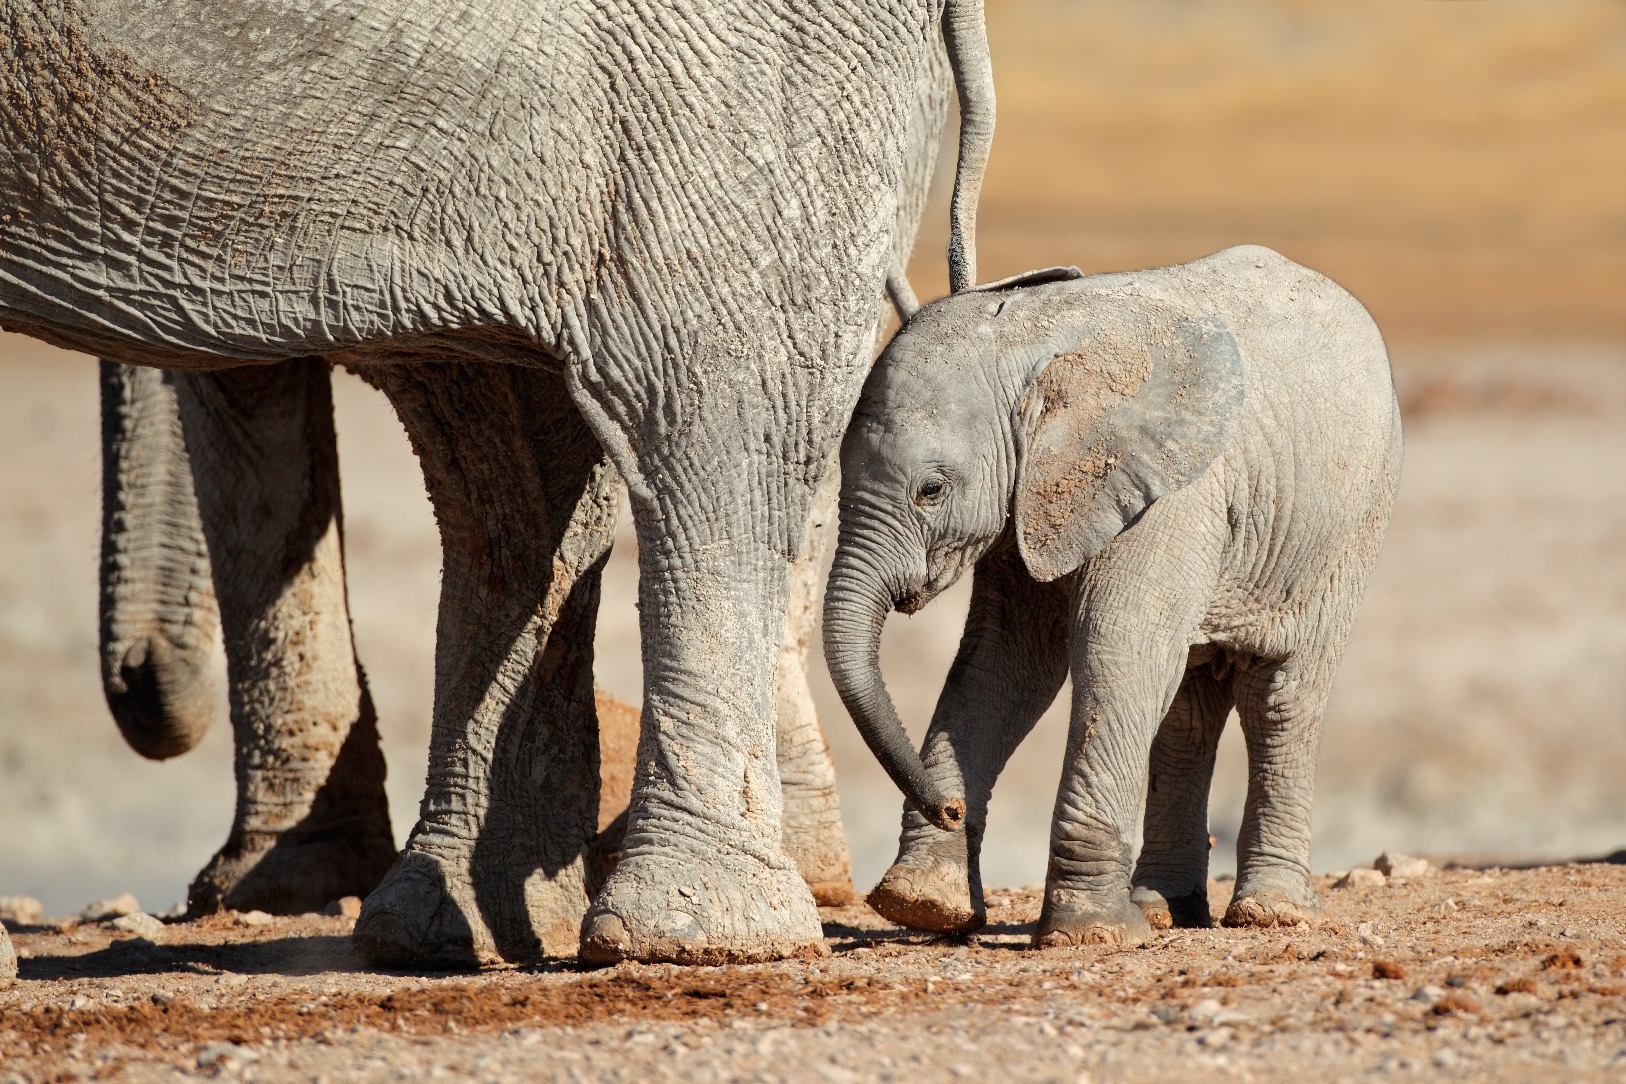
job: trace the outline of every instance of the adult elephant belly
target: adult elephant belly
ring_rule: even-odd
[[[502,855],[528,828],[483,817],[501,780],[469,770],[468,750],[529,765],[564,789],[548,743],[581,744],[581,735],[507,728],[539,673],[580,662],[551,651],[593,560],[606,451],[629,484],[639,538],[646,683],[643,733],[623,856],[583,923],[587,957],[716,961],[823,951],[813,903],[782,843],[773,729],[775,672],[790,567],[817,484],[868,357],[882,278],[897,250],[909,126],[939,50],[931,5],[699,3],[675,11],[636,4],[343,7],[305,14],[270,5],[87,5],[15,0],[1,10],[0,202],[15,208],[0,247],[0,324],[127,362],[203,368],[316,355],[375,368],[408,425],[461,451],[438,459],[415,435],[448,543],[439,633],[432,773],[418,830],[358,923],[357,940],[380,958],[475,960],[494,952],[468,918],[511,906],[564,868],[550,852],[505,904],[469,898],[460,865],[477,846]],[[425,353],[530,366],[535,379],[469,381],[459,365],[421,366]],[[540,507],[500,496],[505,464],[530,461],[520,474],[556,491]],[[482,441],[481,412],[503,409],[532,427]],[[546,569],[557,591],[526,600],[507,585]]]

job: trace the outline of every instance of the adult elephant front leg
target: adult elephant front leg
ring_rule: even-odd
[[[270,366],[173,376],[203,531],[213,560],[214,586],[226,643],[238,795],[229,840],[193,882],[188,896],[190,914],[228,908],[293,913],[317,909],[337,897],[368,892],[388,868],[396,850],[383,788],[385,771],[373,705],[354,652],[344,578],[338,472],[328,366],[317,359],[301,359]]]
[[[584,920],[581,952],[588,961],[607,963],[629,958],[708,964],[824,954],[822,931],[814,901],[782,839],[782,797],[776,757],[776,675],[787,606],[789,569],[799,551],[813,496],[834,444],[833,412],[817,396],[842,376],[855,380],[860,342],[833,340],[829,367],[774,365],[730,371],[703,354],[692,363],[701,373],[665,385],[706,389],[704,397],[669,403],[657,417],[608,422],[602,385],[577,396],[624,464],[640,546],[640,614],[644,668],[644,700],[639,757],[623,857]],[[869,305],[856,322],[867,344]],[[767,448],[750,439],[771,428]]]
[[[394,869],[365,903],[353,937],[360,951],[383,963],[463,965],[574,954],[587,901],[584,856],[596,833],[599,792],[598,732],[593,689],[593,641],[601,571],[614,534],[617,488],[615,473],[554,372],[512,366],[431,364],[380,366],[362,372],[391,399],[419,457],[441,534],[444,564],[436,643],[436,686],[428,775],[418,823]]]

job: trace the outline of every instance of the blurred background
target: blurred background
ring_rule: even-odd
[[[982,278],[1063,262],[1091,271],[1165,265],[1242,242],[1266,244],[1341,281],[1369,306],[1390,342],[1407,428],[1406,474],[1394,525],[1328,712],[1316,805],[1315,867],[1325,871],[1367,862],[1379,851],[1567,857],[1626,848],[1626,11],[1626,4],[1591,0],[1453,2],[1290,0],[988,0],[1001,118],[981,216]],[[183,897],[188,880],[224,839],[233,803],[225,711],[199,749],[169,763],[144,762],[122,744],[101,700],[96,652],[99,467],[95,363],[14,336],[0,336],[0,892],[38,895],[52,914],[125,890],[156,911]],[[439,548],[416,466],[386,403],[351,377],[335,376],[355,635],[382,715],[397,836],[414,821],[427,745]],[[984,873],[991,885],[1041,881],[1066,719],[1054,708],[1014,759],[995,796]],[[871,886],[892,857],[900,799],[857,739],[820,666],[814,686],[837,763],[859,890]],[[882,659],[905,717],[921,733],[958,638],[967,592],[964,584],[916,617],[891,619]],[[625,530],[611,563],[600,623],[599,683],[632,702],[640,697],[633,541]],[[1230,869],[1245,780],[1236,728],[1226,734],[1212,801],[1216,869]],[[942,177],[910,273],[923,297],[945,290],[946,177]]]

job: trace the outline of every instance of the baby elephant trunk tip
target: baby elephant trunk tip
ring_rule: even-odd
[[[926,814],[929,820],[940,829],[951,832],[960,830],[964,825],[966,814],[965,802],[958,797],[940,802],[933,814]]]

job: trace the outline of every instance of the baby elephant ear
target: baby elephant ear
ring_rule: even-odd
[[[1014,507],[1019,548],[1030,574],[1043,583],[1071,572],[1095,556],[1154,501],[1197,480],[1229,444],[1246,392],[1236,340],[1220,321],[1186,314],[1167,302],[1146,297],[1117,295],[1098,298],[1083,316],[1087,323],[1067,349],[1041,369],[1025,400]]]

